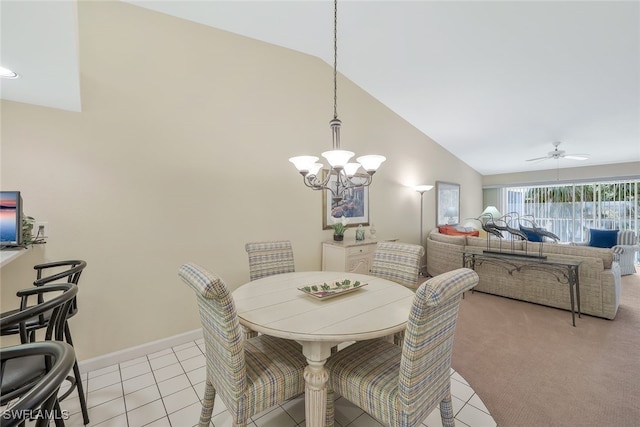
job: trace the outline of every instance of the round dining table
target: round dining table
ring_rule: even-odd
[[[299,342],[308,365],[305,369],[305,413],[306,425],[310,427],[323,427],[325,422],[328,373],[323,365],[331,353],[331,348],[341,343],[387,337],[404,330],[415,294],[410,289],[389,280],[363,274],[323,271],[310,271],[274,275],[249,282],[239,287],[232,293],[241,324],[256,332]],[[350,290],[327,296],[322,295],[322,287],[333,287],[336,281],[341,282],[347,278],[351,283]],[[354,290],[354,282],[360,282]]]

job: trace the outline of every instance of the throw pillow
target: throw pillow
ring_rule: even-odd
[[[617,238],[619,230],[610,230],[594,229],[590,229],[590,233],[589,246],[603,248],[611,248],[617,244]]]
[[[526,236],[528,241],[535,242],[543,242],[544,240],[543,236],[534,232],[529,231],[533,229],[528,229],[521,226],[520,227],[520,231],[522,231]],[[540,230],[539,228],[535,228],[534,230]]]
[[[438,226],[438,229],[439,233],[447,235],[458,236],[479,236],[479,232],[478,230],[470,231],[461,231],[452,226],[448,225],[443,225],[445,226]]]

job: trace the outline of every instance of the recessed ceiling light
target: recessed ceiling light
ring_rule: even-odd
[[[19,75],[15,72],[6,68],[0,66],[0,77],[5,78],[14,79],[19,77]]]

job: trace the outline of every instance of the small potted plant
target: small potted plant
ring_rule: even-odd
[[[344,233],[347,229],[347,221],[346,217],[343,216],[341,222],[339,222],[335,223],[332,227],[334,231],[334,236],[333,234],[334,241],[343,241],[344,235]]]
[[[25,246],[34,243],[33,229],[35,224],[35,218],[25,215],[23,215],[21,219],[22,221],[22,233],[23,243]]]

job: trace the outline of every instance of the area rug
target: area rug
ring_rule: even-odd
[[[607,320],[585,315],[576,319],[576,327],[572,326],[570,312],[487,294],[467,292],[461,304],[451,364],[470,384],[482,400],[500,427],[578,426],[583,427],[640,427],[640,273],[622,277],[621,301],[615,320]]]

